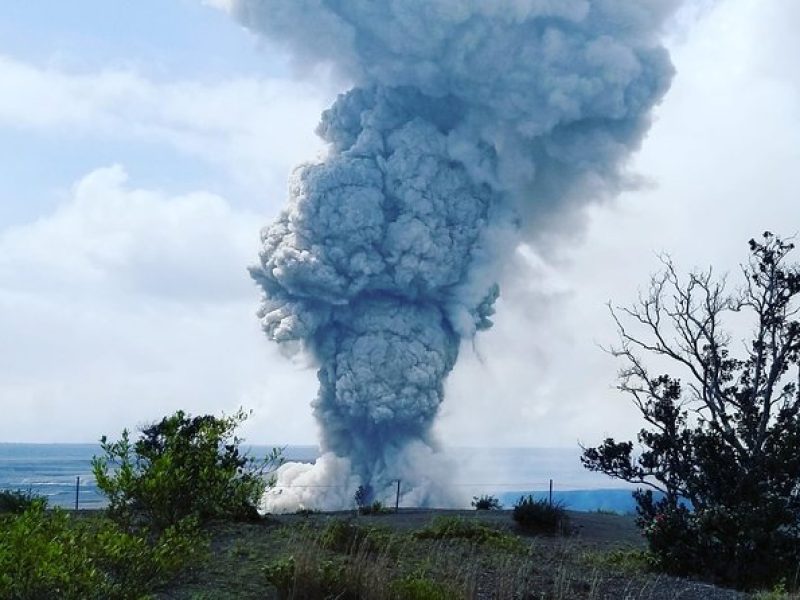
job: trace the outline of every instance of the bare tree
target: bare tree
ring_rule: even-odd
[[[629,395],[647,424],[638,435],[640,450],[634,455],[634,443],[606,439],[600,447],[584,449],[582,461],[587,468],[661,492],[663,499],[655,501],[652,492],[639,491],[637,497],[641,525],[646,528],[658,517],[679,515],[687,530],[706,516],[723,512],[749,519],[751,537],[769,533],[758,528],[778,529],[796,545],[800,512],[796,493],[800,477],[800,330],[797,318],[800,293],[800,268],[786,263],[794,245],[766,232],[760,242],[750,240],[751,260],[741,268],[745,283],[735,292],[728,292],[725,278],[716,279],[711,269],[681,277],[670,258],[663,258],[664,270],[652,278],[647,292],[629,307],[609,307],[618,329],[619,343],[609,351],[624,361],[617,388]],[[730,320],[747,321],[752,327],[750,342],[738,348],[727,329]],[[644,357],[678,368],[680,375],[653,375]],[[723,536],[723,544],[741,544],[741,535]],[[727,525],[717,519],[712,529]]]

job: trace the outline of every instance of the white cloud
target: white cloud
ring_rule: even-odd
[[[233,210],[224,199],[201,191],[172,198],[158,191],[129,188],[122,167],[98,169],[77,182],[64,205],[36,222],[0,232],[0,403],[0,440],[85,440],[159,417],[180,407],[196,413],[230,411],[243,404],[257,411],[252,441],[266,442],[309,439],[313,428],[305,407],[313,393],[313,374],[291,366],[262,338],[254,313],[258,296],[244,269],[255,258],[259,218]],[[270,419],[293,409],[293,419]]]
[[[33,223],[0,231],[0,288],[17,292],[57,294],[89,300],[99,295],[105,298],[149,295],[160,300],[173,299],[196,305],[219,299],[240,299],[252,291],[244,269],[255,257],[261,217],[235,211],[220,197],[199,191],[170,199],[161,192],[126,188],[127,175],[121,166],[97,169],[74,185],[70,199],[52,214]]]
[[[295,164],[312,156],[322,146],[313,132],[322,108],[327,105],[331,93],[325,81],[310,83],[277,78],[240,77],[213,83],[193,81],[159,82],[148,79],[133,71],[113,70],[85,73],[67,72],[55,66],[37,66],[0,55],[0,88],[7,91],[0,95],[0,127],[38,131],[51,135],[60,133],[75,138],[97,138],[166,143],[179,151],[224,168],[235,178],[252,184],[254,189],[267,189],[273,194],[285,188],[286,175]],[[282,200],[279,195],[272,200],[276,206]]]

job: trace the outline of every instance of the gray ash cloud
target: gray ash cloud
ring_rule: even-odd
[[[498,263],[515,242],[566,222],[587,203],[607,197],[619,189],[626,158],[639,146],[649,126],[651,110],[667,90],[673,70],[658,35],[675,2],[614,0],[462,0],[235,0],[231,11],[245,26],[288,48],[301,68],[324,61],[353,86],[324,113],[317,132],[330,145],[326,158],[297,167],[290,180],[288,206],[263,232],[260,262],[250,272],[265,293],[259,314],[265,333],[278,343],[298,343],[318,361],[320,389],[313,406],[322,431],[322,450],[332,455],[314,468],[287,467],[281,479],[295,483],[327,481],[332,470],[348,472],[347,480],[380,490],[401,473],[415,485],[409,451],[432,446],[430,430],[444,396],[444,380],[456,362],[461,341],[488,327],[498,290],[495,278]],[[286,493],[275,506],[314,501],[309,495]],[[348,495],[317,494],[320,504],[333,507]],[[434,488],[421,484],[417,502],[433,501]]]

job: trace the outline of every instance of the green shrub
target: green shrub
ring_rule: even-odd
[[[519,527],[527,532],[553,535],[559,533],[565,534],[569,532],[569,520],[564,505],[559,502],[551,503],[545,499],[535,499],[531,495],[520,498],[513,508],[512,517]]]
[[[798,541],[797,522],[789,521],[779,497],[767,497],[758,505],[741,503],[736,506],[719,505],[698,510],[691,510],[683,505],[672,506],[664,499],[655,502],[651,493],[639,490],[636,494],[639,505],[637,522],[655,559],[655,564],[659,569],[671,574],[683,576],[697,574],[744,589],[779,583],[784,579],[793,580],[797,572]]]
[[[138,599],[185,567],[203,556],[204,546],[195,522],[188,520],[165,530],[158,536],[132,534],[106,518],[92,519],[75,519],[61,509],[46,512],[42,504],[36,503],[18,516],[3,516],[0,522],[0,598],[27,600],[43,598],[76,599],[106,599],[117,600]]]
[[[779,582],[773,586],[771,590],[760,590],[753,595],[754,600],[792,600],[796,598],[796,595],[790,595],[786,588],[785,582]]]
[[[437,516],[429,526],[414,532],[413,536],[417,539],[458,539],[467,540],[477,545],[486,545],[509,552],[520,553],[526,550],[525,544],[516,536],[496,529],[478,521],[465,519],[460,517]]]
[[[497,498],[491,495],[474,496],[471,505],[477,510],[498,510],[502,509],[502,505]]]
[[[358,579],[352,576],[350,563],[344,558],[321,559],[317,556],[298,558],[290,556],[277,559],[266,565],[264,572],[267,581],[274,586],[280,599],[299,598],[309,600],[335,598],[353,598],[364,597],[358,593]]]
[[[148,525],[159,531],[191,515],[202,522],[215,518],[247,519],[258,517],[256,508],[267,485],[272,482],[264,476],[281,463],[280,451],[276,449],[263,461],[257,461],[239,450],[240,439],[233,432],[248,416],[242,410],[232,416],[219,418],[208,415],[193,417],[180,411],[143,430],[139,439],[133,444],[126,429],[118,441],[110,443],[104,435],[100,442],[105,456],[94,457],[92,465],[98,488],[108,497],[110,517],[127,526]]]
[[[318,538],[320,545],[324,548],[342,553],[371,552],[387,549],[395,535],[388,528],[375,526],[363,527],[351,521],[340,519],[333,519],[326,524]]]
[[[264,572],[266,580],[275,587],[278,593],[281,598],[288,598],[293,588],[295,579],[295,561],[293,556],[289,556],[273,560],[264,567]]]
[[[451,589],[451,587],[422,575],[408,575],[390,582],[390,590],[392,595],[402,600],[449,600],[459,596],[456,590]]]
[[[319,539],[320,544],[324,547],[335,551],[346,552],[358,544],[363,540],[364,534],[363,530],[351,521],[339,519],[333,519],[326,524],[321,533]]]
[[[632,573],[641,573],[649,571],[657,566],[656,559],[651,553],[645,550],[634,548],[627,548],[625,549],[617,549],[606,552],[594,552],[590,553],[586,556],[587,562],[598,567],[608,567]]]
[[[47,502],[46,498],[33,493],[30,491],[25,492],[21,490],[0,490],[0,513],[8,513],[21,514],[26,510],[36,505],[46,506]]]

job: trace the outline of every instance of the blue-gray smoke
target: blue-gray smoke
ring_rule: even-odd
[[[262,234],[263,250],[252,274],[265,293],[260,315],[266,335],[278,342],[300,342],[319,362],[320,391],[313,405],[323,434],[322,449],[328,453],[315,469],[290,465],[280,477],[291,485],[363,484],[380,491],[398,476],[417,489],[416,502],[432,502],[434,492],[413,469],[414,454],[431,445],[430,430],[443,396],[443,382],[455,363],[461,340],[489,326],[498,289],[492,273],[509,246],[511,229],[529,237],[568,221],[585,204],[618,191],[626,158],[639,146],[648,128],[651,110],[669,86],[673,68],[658,36],[676,1],[664,0],[234,0],[232,12],[245,26],[286,47],[301,68],[327,62],[351,87],[324,113],[317,132],[330,146],[325,159],[298,167],[290,181],[288,206]],[[328,508],[347,503],[353,491],[323,494],[324,488],[293,488],[270,505],[275,509],[302,502]]]

